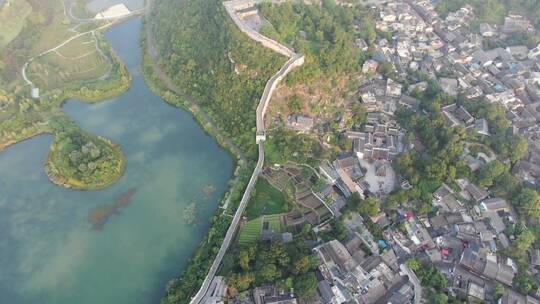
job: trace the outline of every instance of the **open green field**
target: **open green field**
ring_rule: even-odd
[[[262,218],[257,218],[257,219],[249,221],[243,226],[242,227],[240,231],[239,242],[241,244],[247,244],[255,242],[259,239],[262,231]]]
[[[262,215],[267,215],[283,213],[289,211],[288,205],[285,196],[278,190],[271,185],[265,179],[261,178],[257,181],[255,189],[255,195],[251,199],[246,209],[246,215],[249,219],[253,219],[258,217]]]
[[[15,1],[12,1],[0,7],[0,50],[2,49],[18,36],[21,31],[26,23],[26,19],[31,12],[32,12],[32,8],[28,2],[24,0],[19,0]]]

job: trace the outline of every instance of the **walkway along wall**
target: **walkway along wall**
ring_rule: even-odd
[[[266,37],[255,31],[245,24],[237,14],[237,11],[250,8],[264,1],[262,0],[234,0],[225,2],[224,3],[226,10],[238,28],[252,39],[275,51],[276,52],[290,58],[280,70],[268,80],[256,110],[257,126],[257,133],[256,142],[258,146],[258,161],[247,186],[220,248],[206,277],[198,292],[192,299],[190,303],[195,304],[205,303],[205,297],[211,284],[215,277],[225,254],[236,234],[243,213],[249,201],[253,189],[264,164],[264,150],[265,132],[264,117],[273,93],[279,83],[293,68],[301,66],[304,62],[304,56],[296,53],[292,50],[274,40]],[[281,3],[275,0],[274,3]]]

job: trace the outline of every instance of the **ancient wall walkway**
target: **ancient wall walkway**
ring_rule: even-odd
[[[258,159],[257,164],[251,176],[248,184],[221,246],[205,279],[198,292],[191,300],[191,304],[205,303],[205,296],[218,271],[224,256],[235,236],[243,213],[248,203],[253,189],[264,164],[264,142],[266,138],[266,131],[264,123],[264,117],[273,93],[275,89],[282,79],[294,68],[300,66],[304,63],[304,56],[296,53],[291,49],[281,44],[274,40],[264,36],[248,26],[237,14],[237,11],[252,8],[264,0],[233,0],[224,2],[225,8],[231,18],[239,29],[252,39],[282,55],[290,58],[281,69],[274,75],[267,82],[257,108],[256,113],[257,129],[256,142],[258,146]]]

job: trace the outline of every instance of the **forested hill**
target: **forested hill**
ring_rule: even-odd
[[[223,131],[244,150],[254,156],[255,150],[255,109],[266,82],[280,67],[286,59],[250,40],[237,29],[226,13],[220,0],[200,0],[194,1],[160,0],[155,3],[150,24],[158,50],[160,64],[166,72],[181,89],[203,107]]]

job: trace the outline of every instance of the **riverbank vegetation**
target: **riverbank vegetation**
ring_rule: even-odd
[[[154,34],[160,65],[177,86],[203,109],[229,138],[252,158],[256,157],[255,132],[255,110],[267,80],[285,63],[286,59],[252,41],[237,29],[225,11],[220,0],[186,1],[164,0],[156,3],[153,9],[151,21],[148,25]]]
[[[18,142],[40,134],[49,133],[55,137],[47,159],[46,170],[48,175],[56,184],[79,189],[91,189],[104,187],[116,181],[122,175],[124,163],[120,148],[107,140],[88,133],[82,130],[62,112],[61,107],[65,100],[74,98],[88,102],[94,102],[120,95],[129,88],[131,78],[125,67],[98,30],[103,24],[91,23],[80,25],[71,23],[64,14],[63,1],[50,1],[25,0],[2,6],[0,13],[10,18],[2,21],[2,26],[12,26],[14,31],[17,23],[22,23],[21,30],[16,33],[5,46],[0,46],[0,150]],[[40,98],[30,97],[30,87],[23,81],[21,71],[27,62],[27,74],[34,86],[40,89]],[[4,10],[17,8],[22,5],[20,9],[22,14],[6,14]],[[30,11],[27,15],[23,2],[30,6]],[[50,49],[54,50],[42,56],[38,55]],[[62,44],[75,35],[79,37]]]

